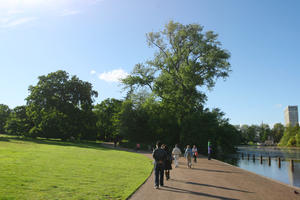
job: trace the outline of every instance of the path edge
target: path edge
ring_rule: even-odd
[[[126,199],[127,200],[129,200],[142,186],[148,181],[152,174],[154,169],[154,166],[153,166],[151,171],[149,175],[142,184],[137,187]],[[148,158],[145,154],[144,156]]]

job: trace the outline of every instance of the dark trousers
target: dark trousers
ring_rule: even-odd
[[[160,186],[164,185],[163,180],[164,182],[164,168],[163,164],[155,163],[155,185],[157,186],[162,185]]]
[[[211,154],[209,152],[208,156],[208,160],[211,160]]]
[[[197,161],[197,156],[195,154],[193,156],[195,164]]]

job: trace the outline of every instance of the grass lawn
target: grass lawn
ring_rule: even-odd
[[[144,156],[134,153],[121,151],[99,147],[99,144],[94,143],[86,144],[75,144],[51,140],[29,140],[0,134],[0,200],[10,200],[14,199],[27,200],[42,200],[83,199],[87,200],[100,199],[126,199],[149,176],[152,169],[152,161]]]

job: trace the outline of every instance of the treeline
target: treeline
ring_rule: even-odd
[[[280,146],[299,147],[300,147],[300,129],[298,124],[295,126],[284,126],[284,125],[280,123],[276,123],[273,127],[274,128],[270,128],[268,124],[254,125],[250,125],[252,126],[247,125],[235,126],[238,131],[239,131],[241,138],[241,143],[244,144],[266,143],[269,141],[271,141]]]
[[[241,140],[243,144],[254,143],[263,143],[269,140],[273,141],[275,143],[279,143],[284,133],[285,129],[284,125],[280,124],[282,123],[276,123],[272,128],[267,124],[263,124],[259,125],[246,125],[236,126],[237,130],[239,130],[239,131],[241,135]]]
[[[207,97],[203,89],[212,89],[217,79],[229,77],[230,65],[228,61],[230,55],[228,51],[221,48],[221,44],[217,39],[217,35],[211,31],[203,32],[203,27],[197,24],[184,25],[170,21],[161,32],[147,33],[147,41],[149,46],[157,49],[153,59],[146,62],[137,64],[130,75],[122,81],[127,94],[123,100],[113,99],[107,99],[93,106],[94,99],[98,94],[92,88],[92,84],[80,80],[75,76],[70,77],[66,71],[57,71],[44,76],[40,76],[37,85],[28,87],[30,93],[26,100],[26,105],[17,107],[11,110],[6,105],[1,105],[0,131],[8,133],[33,137],[60,138],[64,140],[70,139],[75,140],[84,139],[93,140],[97,139],[109,141],[118,140],[129,141],[129,143],[140,143],[144,146],[153,145],[157,139],[171,146],[177,143],[183,146],[187,144],[196,144],[203,153],[207,153],[207,140],[211,141],[214,154],[220,154],[234,151],[234,146],[240,143],[241,138],[238,130],[228,122],[223,113],[218,109],[209,110],[204,107]]]
[[[280,141],[279,145],[282,146],[293,146],[300,147],[300,131],[299,124],[297,124],[297,125],[293,127],[291,126],[286,127],[284,133],[284,134]]]

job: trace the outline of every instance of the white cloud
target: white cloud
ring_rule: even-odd
[[[120,82],[120,79],[125,78],[129,75],[129,74],[122,69],[119,69],[115,70],[109,72],[105,72],[98,75],[100,76],[98,76],[100,80],[103,80],[109,82]]]
[[[57,4],[64,4],[71,0],[0,0],[0,8],[8,9],[12,9],[21,8],[21,9],[28,8],[34,8],[43,6],[47,6]]]
[[[282,104],[276,104],[275,106],[278,108],[282,108]]]
[[[75,15],[80,13],[80,11],[76,10],[64,10],[61,14],[61,16],[66,16]]]
[[[91,70],[90,73],[91,74],[93,75],[97,73],[96,72],[95,70]]]
[[[15,18],[13,19],[9,18],[5,18],[1,20],[0,21],[0,28],[9,28],[14,27],[25,23],[29,23],[28,22],[36,20],[36,18],[34,17],[24,17],[20,18]]]
[[[23,14],[24,12],[25,11],[17,10],[11,10],[7,11],[8,16],[9,15],[12,15]]]

